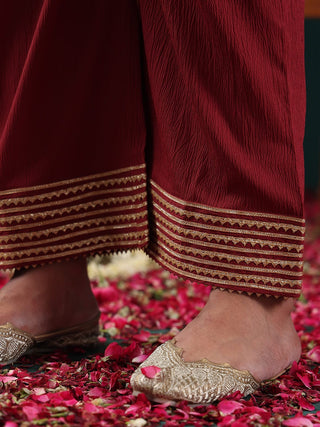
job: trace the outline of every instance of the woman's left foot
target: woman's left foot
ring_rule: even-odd
[[[0,291],[0,364],[14,362],[29,349],[40,344],[50,348],[71,345],[90,345],[94,342],[97,342],[99,310],[90,286],[85,259],[55,263],[26,270],[23,274],[15,276]]]

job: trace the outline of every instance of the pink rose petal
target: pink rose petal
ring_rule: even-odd
[[[32,396],[33,400],[44,403],[49,401],[50,400],[47,394],[42,394],[44,395],[34,395]]]
[[[156,377],[160,372],[161,370],[162,369],[156,366],[151,366],[153,365],[141,368],[141,370],[142,374],[146,376],[148,378],[152,379]]]
[[[138,334],[133,335],[133,339],[134,339],[140,342],[147,342],[151,334],[150,332],[146,331],[142,331]]]
[[[103,408],[97,406],[89,402],[85,402],[84,406],[84,410],[93,414],[100,413],[104,412],[103,411]]]
[[[133,358],[132,361],[132,363],[141,363],[145,361],[148,357],[148,355],[144,354],[142,354],[138,356]]]
[[[95,387],[93,388],[89,391],[88,396],[93,397],[99,397],[104,396],[102,395],[106,392],[105,391],[103,388],[99,387]]]
[[[292,427],[313,427],[313,423],[307,418],[303,416],[297,416],[293,418],[291,418],[282,422],[282,425]]]
[[[24,412],[28,419],[28,421],[31,421],[37,418],[40,411],[40,407],[26,405],[26,406],[23,407],[22,410]]]
[[[241,403],[236,401],[230,400],[223,400],[218,403],[217,407],[220,413],[221,413],[224,415],[229,415],[233,413],[235,411],[242,408],[244,405]]]
[[[0,382],[1,380],[4,384],[5,383],[11,382],[17,380],[17,377],[15,376],[4,375],[0,375]]]
[[[307,353],[307,357],[315,362],[320,363],[320,346],[315,346],[314,348]]]

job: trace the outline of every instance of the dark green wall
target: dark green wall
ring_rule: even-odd
[[[305,181],[307,190],[315,190],[320,182],[319,170],[320,164],[320,19],[306,19],[305,24],[305,57],[306,77],[307,99],[307,105],[306,122],[304,143],[305,157]]]

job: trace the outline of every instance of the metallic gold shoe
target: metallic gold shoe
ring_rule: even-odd
[[[246,370],[238,370],[233,368],[228,364],[216,364],[204,359],[194,362],[185,362],[182,357],[182,350],[176,346],[173,339],[160,346],[142,363],[132,376],[130,382],[135,394],[142,392],[151,400],[162,403],[169,401],[173,404],[177,401],[182,400],[186,400],[193,403],[202,404],[207,404],[224,397],[234,392],[239,391],[245,396],[254,392],[261,384]],[[141,369],[149,366],[155,366],[161,369],[154,378],[149,378],[142,373]]]
[[[0,364],[7,364],[16,362],[22,356],[32,351],[42,351],[50,349],[62,348],[72,346],[90,346],[96,344],[99,333],[99,321],[100,313],[97,313],[92,319],[72,327],[42,335],[37,336],[33,336],[26,332],[19,329],[8,323],[4,325],[0,325]]]

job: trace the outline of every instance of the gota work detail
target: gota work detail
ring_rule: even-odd
[[[298,296],[301,288],[303,262],[304,220],[294,217],[283,216],[267,213],[249,212],[217,208],[188,202],[173,196],[151,181],[151,195],[153,210],[151,215],[149,253],[159,264],[183,278],[218,287],[242,292],[271,294],[277,296]]]
[[[167,401],[174,402],[182,400],[200,404],[208,404],[227,396],[237,391],[241,392],[245,396],[254,392],[260,385],[248,371],[234,369],[228,364],[215,364],[205,359],[193,362],[184,362],[182,355],[182,349],[178,348],[173,341],[169,341],[157,348],[139,367],[132,375],[130,382],[135,394],[141,392],[145,393],[148,398],[157,402],[162,402]],[[149,378],[144,375],[141,369],[149,366],[155,366],[161,369],[159,373],[155,378]]]
[[[16,328],[9,323],[0,326],[0,364],[6,364],[13,363],[24,354],[33,347],[34,343],[32,336]]]
[[[148,233],[145,165],[120,169],[115,171],[38,186],[0,192],[0,268],[5,269],[38,264],[65,258],[104,252],[111,252],[144,247],[148,242]]]
[[[100,313],[97,313],[93,318],[87,321],[69,328],[37,336],[33,336],[9,323],[0,326],[0,364],[6,364],[13,363],[36,346],[38,352],[50,348],[50,349],[61,348],[71,346],[91,346],[97,344],[99,333],[99,321]]]

